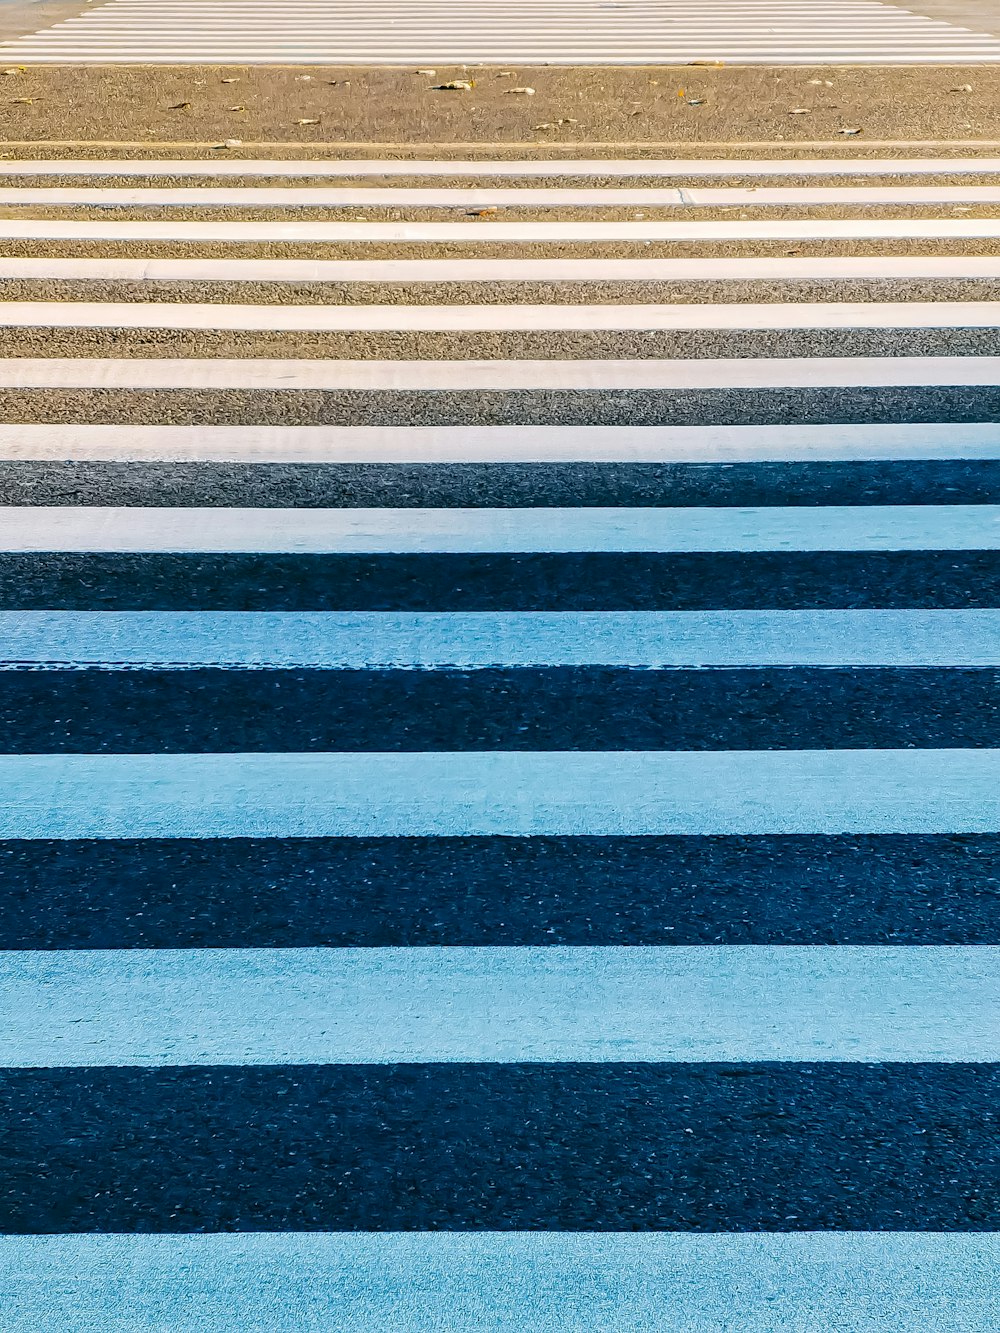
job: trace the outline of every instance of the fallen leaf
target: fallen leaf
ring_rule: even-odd
[[[482,217],[489,216],[498,212],[497,206],[488,206],[482,208],[468,211],[466,216]]]
[[[471,81],[452,80],[441,85],[436,85],[433,90],[440,91],[471,91],[474,85]]]
[[[862,129],[859,127],[843,127],[836,132],[843,136],[854,136],[862,133]]]
[[[963,84],[948,90],[952,93],[971,93],[974,87],[970,84]]]
[[[11,67],[1,70],[0,72],[4,76],[15,76],[20,74],[26,72],[26,67]]]
[[[175,110],[189,109],[191,107],[191,103],[187,101],[183,101],[176,104],[172,104],[168,109]]]
[[[535,91],[534,87],[522,86],[505,89],[506,94],[511,95],[524,95],[531,96],[535,95]]]

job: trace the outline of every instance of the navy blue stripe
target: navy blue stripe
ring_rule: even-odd
[[[996,1230],[1000,1225],[1000,1067],[980,1065],[544,1065],[286,1066],[282,1067],[7,1071],[0,1075],[0,1229],[7,1232],[191,1232],[196,1231],[481,1229],[749,1231],[860,1230]]]
[[[423,670],[88,670],[0,672],[0,753],[124,752],[533,750],[925,748],[996,746],[1000,743],[1000,670],[907,668],[632,670],[589,667],[555,667],[540,669]]]
[[[837,462],[669,463],[495,463],[351,464],[171,462],[0,462],[0,505],[100,505],[275,507],[493,507],[845,505],[1000,502],[1000,459]]]
[[[0,555],[0,609],[159,610],[587,610],[1000,607],[1000,551],[910,552],[623,553],[308,555],[43,553]]]
[[[786,944],[1000,945],[1000,835],[895,835],[695,837],[433,838],[0,841],[0,949],[495,945]]]

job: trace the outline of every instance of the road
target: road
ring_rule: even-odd
[[[231,149],[80,151],[47,145],[8,162],[0,183],[0,409],[0,846],[6,907],[0,919],[1,1308],[11,1330],[376,1330],[979,1331],[997,1326],[1000,755],[1000,355],[997,159],[855,149],[632,160],[564,148],[558,160],[493,151],[341,155]]]

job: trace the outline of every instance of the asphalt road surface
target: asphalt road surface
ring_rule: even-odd
[[[259,73],[198,72],[185,149],[152,142],[177,120],[146,116],[188,73],[32,71],[3,76],[33,101],[0,174],[0,820],[0,1231],[0,1305],[4,1330],[357,1330],[978,1333],[997,1327],[1000,757],[1000,207],[992,71],[899,73],[906,97],[942,80],[920,132],[943,137],[966,114],[975,145],[750,146],[511,149],[505,95],[474,151],[455,146],[459,111],[427,113],[448,148],[384,147],[404,114],[381,98],[366,149],[296,147],[289,109],[252,127],[284,144],[212,147],[222,97],[247,100]],[[764,94],[775,73],[706,71],[711,88]],[[540,73],[542,77],[625,89],[655,74]],[[896,138],[902,112],[885,91],[872,134]],[[149,86],[124,119],[117,108],[142,78]],[[298,75],[265,85],[273,108]]]

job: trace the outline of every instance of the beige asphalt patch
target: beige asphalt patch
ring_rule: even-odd
[[[665,258],[703,256],[740,258],[798,256],[934,256],[943,252],[940,239],[822,240],[800,239],[666,242],[658,241],[620,242],[526,242],[515,247],[501,242],[453,243],[402,242],[382,243],[287,243],[92,241],[39,240],[35,238],[3,242],[4,255],[15,257],[46,256],[50,257],[167,258],[213,259],[236,258],[336,259],[413,259],[486,258],[510,259],[514,250],[518,258]],[[954,238],[947,242],[948,256],[1000,255],[1000,239]]]
[[[537,89],[530,100],[504,96],[509,83],[495,67],[439,69],[433,80],[406,68],[310,67],[305,80],[300,67],[32,66],[0,88],[0,103],[7,140],[124,143],[285,143],[307,153],[315,145],[342,153],[346,144],[498,144],[527,145],[582,144],[799,144],[808,139],[859,148],[859,141],[1000,140],[1000,67],[765,67],[519,68],[518,79]],[[475,85],[469,92],[438,92],[432,85],[463,77]]]
[[[0,301],[105,301],[181,303],[198,302],[354,306],[378,304],[392,306],[535,304],[598,304],[731,302],[735,303],[925,301],[961,301],[1000,300],[1000,280],[844,281],[754,281],[584,282],[394,283],[233,283],[150,281],[115,282],[80,280],[65,281],[0,279]]]
[[[47,327],[5,329],[0,325],[0,357],[183,358],[401,360],[633,360],[706,357],[899,356],[987,356],[997,354],[997,329],[864,329],[693,331],[497,332],[421,333],[407,332],[280,333],[190,330],[54,329]]]

